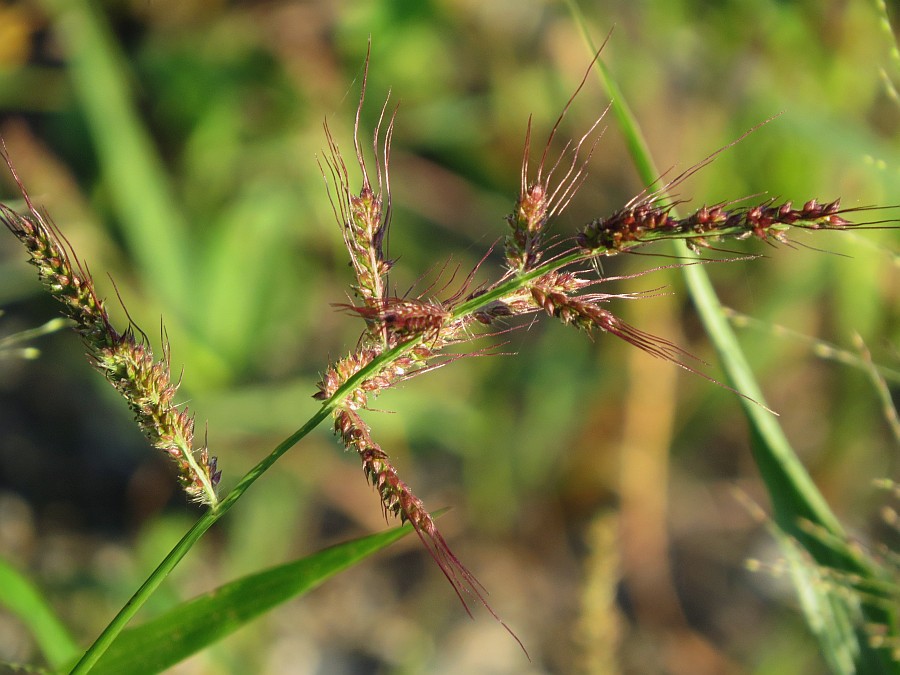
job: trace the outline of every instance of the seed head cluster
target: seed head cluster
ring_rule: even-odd
[[[390,221],[390,193],[388,167],[393,119],[388,123],[383,141],[380,136],[381,123],[374,133],[375,177],[370,178],[359,140],[359,120],[365,93],[365,76],[354,132],[354,147],[358,166],[362,176],[362,186],[356,194],[350,187],[349,174],[338,146],[326,124],[328,155],[324,162],[323,174],[329,174],[336,191],[330,197],[356,275],[352,289],[360,305],[340,304],[336,307],[364,318],[366,328],[355,351],[334,363],[324,373],[314,397],[333,405],[334,430],[347,449],[355,451],[361,459],[365,476],[377,491],[385,517],[393,516],[411,524],[428,551],[452,585],[468,611],[466,596],[474,595],[492,612],[476,579],[453,554],[424,504],[400,477],[389,456],[373,439],[370,427],[361,418],[358,411],[365,408],[372,397],[403,380],[436,367],[434,359],[444,347],[459,340],[469,319],[455,320],[446,304],[437,301],[395,297],[388,293],[387,276],[392,264],[385,254],[384,245]],[[407,342],[410,347],[389,361],[377,364],[380,355]],[[344,391],[348,382],[364,370],[366,376],[349,391]]]
[[[390,215],[388,168],[394,119],[392,114],[382,141],[380,135],[386,104],[374,134],[375,176],[370,179],[359,140],[359,122],[365,94],[365,77],[354,129],[354,149],[362,180],[360,191],[354,192],[339,148],[326,124],[328,155],[323,168],[327,183],[333,183],[332,203],[355,274],[352,290],[357,304],[338,304],[339,309],[362,318],[366,325],[355,350],[326,369],[315,396],[331,408],[336,436],[361,459],[365,476],[378,492],[383,512],[410,523],[467,608],[467,597],[475,597],[497,618],[486,601],[484,589],[454,555],[424,505],[403,480],[361,416],[372,398],[384,389],[461,357],[444,353],[447,347],[474,340],[479,326],[502,333],[515,328],[515,318],[540,312],[583,330],[606,332],[644,351],[697,373],[686,361],[694,357],[671,342],[637,329],[618,318],[606,305],[616,298],[639,298],[642,294],[597,293],[596,287],[614,280],[596,275],[598,257],[628,252],[660,239],[684,239],[698,252],[713,240],[754,238],[785,243],[789,228],[844,229],[854,224],[841,215],[855,209],[842,210],[839,201],[821,203],[812,199],[799,208],[770,201],[753,207],[734,207],[730,202],[703,207],[683,219],[674,216],[674,203],[666,201],[665,191],[713,160],[715,153],[656,192],[644,192],[611,216],[588,222],[575,236],[548,245],[547,230],[556,215],[563,211],[586,178],[586,163],[597,141],[595,131],[602,117],[576,142],[566,144],[555,161],[550,160],[550,147],[571,99],[554,125],[533,177],[529,169],[531,122],[526,133],[519,194],[506,220],[510,229],[502,243],[505,267],[496,281],[470,288],[477,271],[490,258],[491,250],[450,298],[398,297],[389,293],[387,276],[392,264],[384,250]]]
[[[124,398],[151,445],[165,453],[175,462],[179,483],[192,500],[214,506],[217,502],[216,489],[220,476],[215,457],[211,457],[206,446],[194,450],[194,419],[187,409],[176,406],[174,400],[177,389],[170,376],[170,352],[168,342],[163,340],[163,358],[156,361],[143,335],[132,324],[121,333],[113,327],[102,300],[97,297],[92,279],[53,224],[35,208],[4,152],[3,156],[20,188],[28,209],[27,213],[21,214],[0,203],[0,220],[25,246],[41,280],[51,295],[61,303],[63,313],[72,320],[86,347],[92,363]]]
[[[650,354],[694,371],[684,361],[692,356],[664,338],[651,335],[622,321],[608,308],[609,301],[645,295],[598,292],[596,287],[616,280],[597,274],[599,257],[629,252],[661,239],[682,239],[698,252],[717,240],[756,238],[769,243],[787,243],[790,228],[842,230],[856,225],[843,216],[866,208],[842,209],[838,200],[822,203],[814,199],[795,209],[790,201],[742,207],[726,202],[702,207],[683,219],[676,216],[667,190],[712,161],[716,152],[662,188],[643,192],[609,217],[594,219],[569,238],[548,238],[547,231],[587,178],[586,165],[598,141],[602,114],[578,141],[567,143],[552,161],[550,149],[565,114],[591,68],[555,123],[534,172],[529,170],[531,122],[526,132],[519,190],[502,244],[503,266],[495,281],[472,286],[477,273],[491,257],[493,246],[454,293],[447,298],[401,297],[390,291],[388,276],[394,263],[385,253],[391,214],[389,162],[395,111],[388,116],[385,102],[373,138],[374,171],[370,174],[360,140],[360,119],[365,96],[366,70],[354,125],[354,155],[363,181],[356,192],[339,147],[326,123],[327,154],[320,165],[354,273],[352,304],[336,304],[339,309],[363,319],[365,327],[353,351],[326,368],[314,395],[333,416],[335,432],[345,447],[359,455],[365,477],[377,492],[383,513],[409,522],[467,609],[472,596],[506,627],[487,602],[485,589],[453,553],[424,504],[402,478],[360,414],[381,391],[477,351],[447,352],[478,337],[479,329],[502,333],[524,324],[516,318],[543,314],[580,329],[608,333]],[[46,288],[62,305],[86,345],[93,364],[124,397],[151,444],[174,459],[182,486],[193,499],[215,506],[220,472],[205,446],[194,450],[194,420],[187,410],[173,404],[178,384],[171,382],[169,345],[164,339],[162,359],[155,360],[143,333],[132,324],[120,333],[112,325],[90,277],[58,231],[33,205],[22,187],[28,210],[24,215],[0,204],[0,219],[25,246]]]

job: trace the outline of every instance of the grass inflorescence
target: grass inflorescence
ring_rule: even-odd
[[[581,330],[606,332],[650,354],[697,373],[687,362],[694,357],[670,341],[627,324],[606,306],[613,300],[645,297],[640,294],[602,293],[592,289],[616,279],[597,275],[599,258],[631,251],[660,240],[685,240],[695,253],[722,240],[755,238],[770,243],[789,243],[790,229],[836,230],[879,225],[882,221],[856,224],[844,216],[869,209],[842,209],[839,200],[821,202],[812,198],[796,209],[790,201],[736,207],[732,202],[704,206],[683,217],[676,217],[667,192],[689,175],[712,162],[720,150],[661,188],[646,190],[608,217],[594,219],[569,238],[557,241],[545,236],[554,216],[563,212],[586,176],[586,158],[592,153],[600,117],[578,141],[566,144],[556,160],[550,160],[550,147],[571,99],[554,125],[533,177],[529,171],[531,124],[527,129],[519,195],[507,220],[510,231],[502,242],[505,265],[495,280],[470,288],[492,250],[447,298],[391,296],[388,275],[393,264],[384,248],[390,223],[389,147],[393,129],[393,114],[381,144],[378,125],[374,133],[375,176],[370,178],[359,138],[359,119],[365,96],[365,76],[354,131],[354,147],[362,185],[357,194],[351,189],[348,169],[326,124],[329,175],[336,184],[333,206],[356,277],[351,289],[360,304],[339,304],[338,308],[361,317],[367,325],[354,352],[333,364],[324,374],[314,398],[333,403],[334,430],[347,448],[359,453],[366,477],[378,491],[384,513],[411,523],[468,610],[465,593],[473,594],[496,617],[476,579],[451,551],[421,501],[401,478],[359,413],[378,392],[476,351],[446,353],[446,348],[472,342],[485,327],[503,332],[515,328],[515,318],[543,313]],[[365,368],[367,372],[354,387],[347,384]],[[340,391],[341,400],[331,400]]]
[[[49,293],[62,304],[64,314],[74,322],[74,329],[82,337],[92,364],[118,391],[134,414],[137,423],[152,445],[170,457],[177,467],[179,482],[192,501],[212,506],[217,504],[216,486],[220,477],[215,457],[210,456],[207,447],[194,448],[194,417],[184,408],[180,408],[173,402],[178,386],[171,378],[169,344],[163,341],[163,357],[155,361],[144,334],[131,323],[122,333],[113,326],[102,299],[97,296],[92,278],[57,228],[35,207],[4,152],[3,157],[20,188],[28,210],[23,215],[0,203],[0,220],[25,246],[42,282]]]
[[[879,226],[882,221],[855,223],[848,216],[870,209],[842,209],[839,201],[809,200],[796,209],[791,201],[768,200],[751,206],[740,206],[741,200],[703,206],[684,216],[677,215],[669,191],[689,175],[713,162],[717,152],[660,188],[651,186],[609,216],[595,218],[567,237],[547,237],[548,228],[567,207],[586,178],[586,166],[599,137],[600,116],[577,141],[569,142],[553,159],[551,148],[563,117],[587,78],[587,72],[550,133],[535,171],[530,170],[531,122],[526,133],[519,192],[507,220],[508,231],[461,282],[447,281],[435,295],[430,288],[416,296],[395,294],[388,277],[395,263],[386,248],[391,220],[390,148],[396,112],[385,103],[371,143],[375,163],[368,163],[359,125],[367,86],[363,77],[352,145],[362,184],[355,191],[338,143],[326,123],[327,154],[321,167],[354,274],[351,303],[336,303],[336,309],[363,319],[365,326],[353,351],[326,367],[313,397],[323,404],[316,416],[258,464],[221,503],[215,492],[221,474],[205,446],[194,449],[194,417],[174,403],[177,385],[171,381],[169,343],[164,339],[161,359],[155,360],[145,335],[132,322],[123,332],[115,329],[88,273],[57,228],[35,207],[15,173],[27,207],[25,214],[0,204],[0,219],[25,246],[45,287],[60,303],[87,347],[92,363],[124,397],[149,442],[175,460],[178,479],[192,500],[211,506],[210,515],[190,532],[165,564],[171,569],[197,539],[266,470],[313,427],[330,415],[335,432],[345,447],[359,455],[365,477],[377,493],[383,514],[409,523],[466,608],[473,596],[506,628],[487,600],[487,591],[451,549],[424,503],[404,480],[362,416],[378,393],[463,357],[487,353],[468,346],[475,338],[503,333],[543,315],[588,332],[608,333],[651,355],[695,372],[692,355],[668,340],[623,321],[610,306],[615,300],[638,300],[651,294],[598,291],[620,278],[600,275],[600,258],[629,253],[660,240],[684,240],[696,254],[721,241],[755,238],[768,243],[788,244],[792,228],[816,231]],[[133,603],[82,662],[86,671],[98,658],[140,603]],[[497,250],[504,259],[493,280],[476,282]],[[675,262],[672,266],[692,265],[693,260]]]

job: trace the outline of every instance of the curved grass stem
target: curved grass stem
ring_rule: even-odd
[[[206,511],[175,546],[113,619],[84,654],[71,671],[72,675],[89,672],[123,629],[152,594],[207,530],[224,515],[237,502],[250,486],[268,470],[278,459],[328,417],[335,402],[327,401],[304,425],[278,445],[270,454],[251,469],[217,506]]]

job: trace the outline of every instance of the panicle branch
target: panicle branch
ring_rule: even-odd
[[[427,361],[436,354],[432,348],[420,344],[391,360],[374,373],[361,382],[358,387],[344,397],[339,406],[351,410],[365,409],[368,405],[370,395],[373,399],[379,392],[415,375],[428,368]],[[383,351],[380,346],[362,347],[330,366],[317,386],[317,393],[313,395],[314,399],[325,401],[330,399],[350,378],[373,362]]]
[[[97,297],[91,276],[54,225],[35,208],[4,151],[2,155],[22,193],[28,212],[21,214],[0,203],[0,220],[25,246],[41,280],[51,295],[62,304],[63,313],[72,320],[86,347],[92,363],[125,399],[142,431],[153,446],[167,454],[176,464],[179,482],[192,500],[212,506],[217,504],[216,486],[220,477],[215,457],[210,457],[206,446],[194,450],[194,419],[186,409],[179,409],[173,402],[177,389],[170,376],[170,349],[167,339],[163,343],[163,358],[156,362],[143,336],[138,341],[133,324],[120,334],[112,325],[102,300]]]
[[[370,429],[356,411],[341,407],[335,412],[335,431],[342,440],[346,448],[356,451],[362,460],[363,469],[367,479],[379,494],[385,519],[391,515],[411,524],[427,551],[450,583],[468,614],[472,616],[466,596],[474,596],[517,642],[527,655],[524,645],[510,628],[497,615],[486,600],[486,591],[477,579],[457,558],[438,529],[433,518],[422,502],[399,476],[388,456],[372,438]]]
[[[619,319],[608,310],[597,305],[598,296],[571,296],[565,291],[551,285],[539,282],[533,285],[530,290],[533,302],[551,316],[559,319],[565,324],[570,324],[589,332],[596,328],[609,333],[656,357],[682,365],[682,359],[691,355],[669,341],[640,330]],[[599,296],[603,299],[616,296]]]
[[[788,244],[788,230],[792,227],[814,230],[843,230],[857,225],[840,215],[865,209],[841,209],[839,199],[822,204],[812,198],[800,208],[795,208],[790,200],[777,205],[771,200],[755,206],[731,208],[725,203],[702,207],[685,218],[674,218],[671,214],[672,205],[645,202],[618,211],[606,218],[596,219],[583,228],[576,237],[577,246],[592,253],[607,254],[634,248],[641,244],[668,238],[683,238],[693,247],[708,246],[708,241],[728,238],[743,239],[753,237],[766,241],[773,239]]]
[[[412,336],[427,335],[432,342],[433,347],[446,342],[445,326],[450,320],[450,312],[439,302],[390,297],[368,306],[359,307],[354,305],[340,304],[334,305],[362,316],[374,330],[374,335],[382,335],[385,346],[389,348]]]

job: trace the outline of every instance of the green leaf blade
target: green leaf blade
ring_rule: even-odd
[[[27,626],[51,667],[58,668],[79,654],[80,648],[37,589],[28,579],[5,560],[0,559],[0,604],[4,605]]]
[[[90,672],[102,674],[113,674],[127,672],[133,675],[157,673],[200,651],[280,604],[311,591],[336,574],[362,561],[408,534],[413,529],[408,524],[390,530],[333,546],[307,557],[238,579],[208,593],[193,599],[142,625],[122,632]]]

